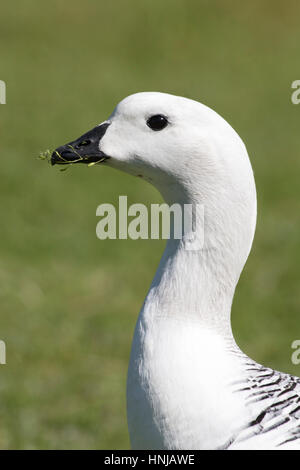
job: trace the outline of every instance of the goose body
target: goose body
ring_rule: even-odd
[[[201,249],[188,250],[186,238],[168,240],[164,253],[138,318],[133,339],[127,381],[127,403],[128,425],[132,447],[136,449],[275,449],[300,448],[300,379],[262,366],[248,358],[237,346],[232,333],[230,319],[231,306],[236,285],[251,248],[256,222],[256,193],[253,173],[246,149],[241,139],[228,123],[211,109],[193,100],[161,93],[138,93],[124,99],[105,122],[71,144],[78,149],[76,156],[65,146],[58,149],[65,161],[74,161],[83,150],[83,162],[96,157],[107,165],[144,178],[158,189],[167,203],[199,205],[204,208],[204,218],[195,225],[194,238],[201,240]],[[53,163],[60,163],[53,153]]]

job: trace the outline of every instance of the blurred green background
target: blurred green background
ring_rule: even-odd
[[[156,190],[142,181],[107,168],[72,167],[63,173],[36,159],[40,152],[71,140],[105,119],[123,97],[138,91],[162,91],[185,96],[201,101],[218,111],[237,131],[246,143],[255,172],[258,194],[258,225],[253,249],[238,286],[233,307],[233,327],[238,344],[253,358],[275,368],[300,376],[300,367],[291,363],[291,341],[300,338],[300,246],[299,135],[300,107],[291,103],[291,82],[299,78],[300,4],[296,1],[219,1],[167,0],[57,1],[19,0],[0,4],[0,79],[7,83],[7,104],[0,106],[1,152],[1,181],[0,306],[0,337],[7,345],[7,365],[0,366],[0,447],[5,449],[54,448],[128,448],[125,393],[127,366],[135,321],[164,247],[164,241],[101,241],[96,238],[96,207],[103,202],[117,202],[119,195],[128,195],[129,204],[136,202],[148,204],[162,200]]]

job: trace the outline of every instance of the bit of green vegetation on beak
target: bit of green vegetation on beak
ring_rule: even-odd
[[[40,153],[38,158],[41,160],[47,161],[50,165],[51,163],[51,158],[52,152],[48,149],[45,151]],[[56,151],[55,151],[57,155],[58,155],[60,159],[64,160],[62,156]],[[61,171],[63,171],[67,170],[67,166],[63,168],[58,169]]]
[[[47,151],[41,152],[40,153],[38,158],[42,160],[46,160],[49,163],[51,163],[51,153],[49,149],[45,150]]]
[[[64,168],[60,168],[60,171],[64,171],[67,170],[67,166],[70,166],[75,163],[86,162],[87,159],[88,161],[89,156],[82,156],[77,152],[73,146],[69,145],[70,148],[78,157],[79,158],[71,161],[64,159],[62,155],[56,150],[55,151],[56,154],[61,161],[61,165],[65,163],[66,166]],[[52,152],[48,149],[40,153],[38,158],[41,160],[44,160],[51,164],[51,158]],[[94,161],[87,164],[88,167],[91,167],[99,163],[103,162],[106,158],[101,158],[97,161]]]

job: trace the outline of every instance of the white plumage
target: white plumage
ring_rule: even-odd
[[[256,192],[252,169],[245,146],[238,135],[224,119],[207,107],[195,101],[162,93],[138,93],[127,98],[118,105],[108,121],[109,125],[99,144],[100,150],[110,157],[105,164],[135,175],[141,175],[158,189],[167,203],[192,204],[204,205],[204,226],[197,226],[197,236],[204,228],[204,247],[194,251],[185,250],[185,240],[169,240],[137,321],[132,346],[127,382],[128,422],[132,447],[139,449],[273,449],[300,448],[300,379],[265,368],[250,359],[240,351],[232,335],[230,320],[231,305],[236,285],[251,248],[256,222]],[[162,115],[168,118],[168,125],[157,133],[147,126],[147,119],[154,115]]]

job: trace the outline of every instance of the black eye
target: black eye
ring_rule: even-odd
[[[159,115],[154,115],[150,117],[147,121],[147,124],[152,130],[157,131],[161,130],[167,126],[168,122],[167,118],[165,116],[158,114]]]

